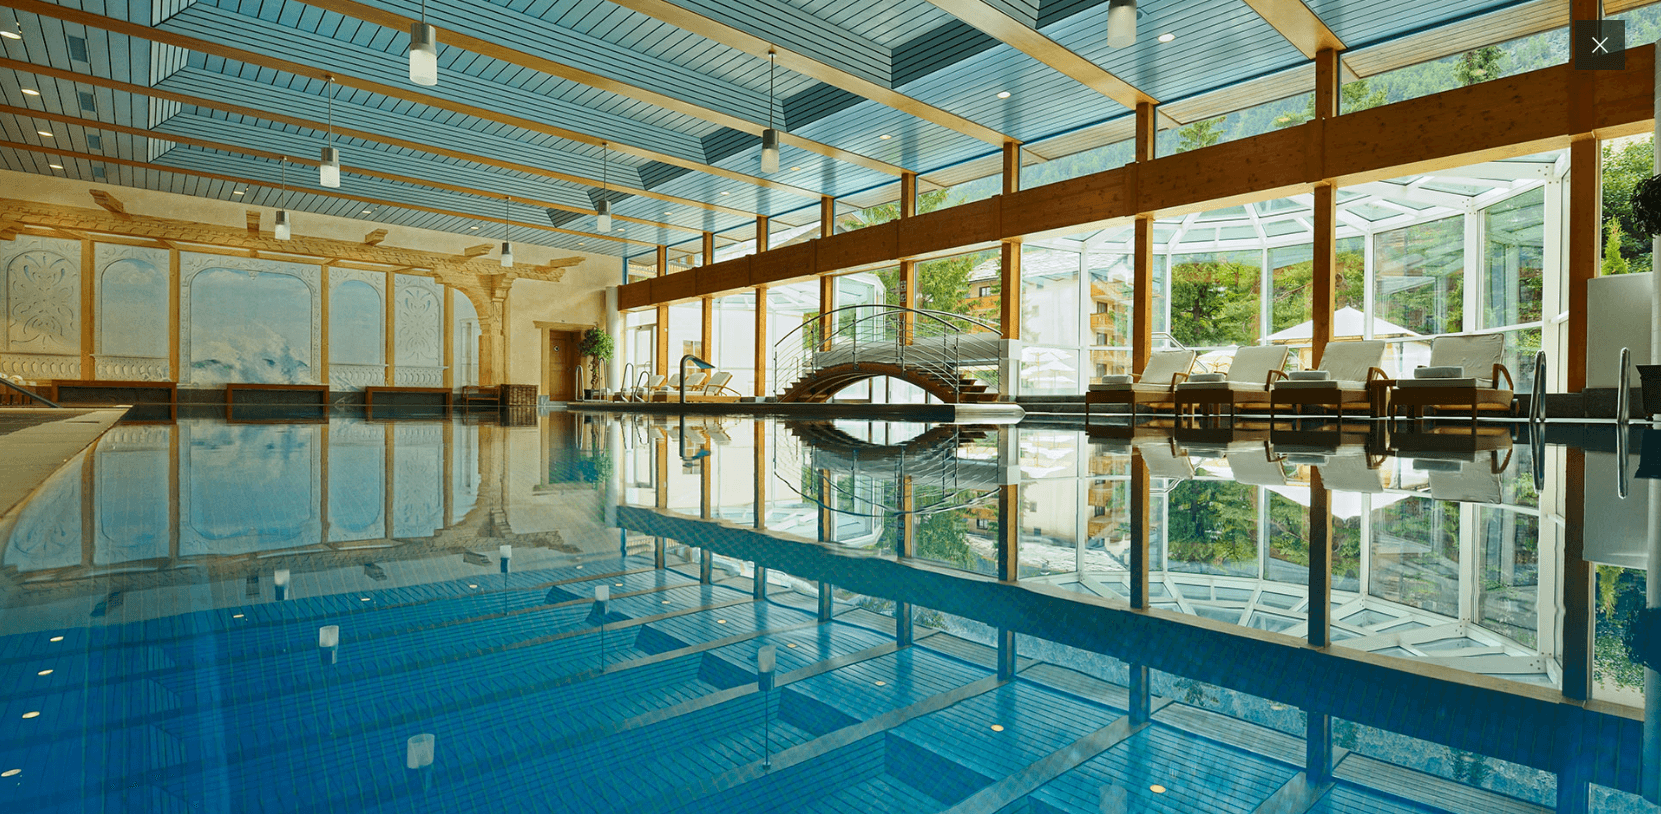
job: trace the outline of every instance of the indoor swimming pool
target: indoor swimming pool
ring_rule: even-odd
[[[1173,427],[1165,420],[1030,418],[1016,425],[975,425],[530,411],[439,416],[342,413],[296,419],[192,417],[118,424],[0,522],[0,809],[9,812],[735,812],[1644,812],[1661,798],[1661,596],[1645,578],[1661,561],[1661,431],[1610,424],[1399,424],[1316,421]]]

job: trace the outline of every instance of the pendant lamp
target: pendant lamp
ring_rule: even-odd
[[[319,168],[319,182],[321,186],[328,188],[340,188],[340,169],[341,165],[339,151],[332,145],[332,102],[334,95],[334,80],[331,75],[328,79],[327,114],[327,145],[322,150]]]
[[[775,98],[774,76],[776,64],[776,50],[769,48],[769,98],[768,125],[762,135],[761,170],[765,175],[777,172],[780,161],[780,132],[773,127],[773,110]]]
[[[500,258],[500,265],[505,268],[509,268],[514,265],[514,261],[511,244],[509,240],[509,208],[512,200],[505,196],[504,201],[504,239],[501,245]]]
[[[426,4],[423,0],[420,21],[412,24],[410,31],[409,62],[409,75],[412,83],[423,86],[435,86],[438,81],[437,52],[437,37],[435,27],[427,23],[425,18]]]
[[[608,195],[608,160],[609,146],[607,142],[602,142],[603,151],[602,158],[602,195],[597,207],[597,218],[596,223],[598,231],[602,233],[609,233],[611,229],[612,214],[610,201]]]
[[[1134,44],[1136,36],[1137,0],[1109,0],[1107,42],[1110,47],[1119,48],[1129,47]]]
[[[286,156],[283,156],[281,164],[281,183],[283,207],[277,211],[275,218],[274,235],[277,240],[288,240],[291,236],[291,226],[287,209],[288,197],[288,190],[286,184]]]

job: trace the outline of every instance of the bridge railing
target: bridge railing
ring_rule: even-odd
[[[997,328],[968,315],[885,304],[864,304],[841,307],[807,319],[773,344],[770,391],[780,395],[795,382],[826,368],[862,364],[890,364],[927,375],[956,386],[964,367],[995,365],[1000,361],[1001,335]]]

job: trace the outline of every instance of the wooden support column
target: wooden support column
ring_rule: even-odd
[[[1306,717],[1306,766],[1305,777],[1312,787],[1330,781],[1333,765],[1333,759],[1331,715],[1307,710]]]
[[[818,277],[819,299],[819,340],[821,349],[828,349],[834,329],[834,318],[829,314],[835,307],[835,278],[828,275]]]
[[[668,376],[669,334],[669,306],[665,303],[659,303],[656,309],[655,354],[654,366],[656,375]]]
[[[82,240],[81,245],[80,306],[80,379],[91,380],[99,378],[96,367],[95,348],[97,332],[95,245],[91,240]]]
[[[1020,497],[1021,487],[1017,484],[1006,484],[999,487],[997,507],[998,517],[997,556],[999,581],[1014,582],[1019,580],[1019,534],[1021,514]]]
[[[1325,489],[1318,469],[1312,469],[1310,489],[1311,500],[1308,519],[1309,535],[1308,596],[1309,600],[1307,640],[1312,647],[1322,648],[1331,645],[1331,585],[1332,563],[1330,494]]]
[[[668,484],[670,467],[669,462],[669,455],[668,438],[666,434],[655,439],[655,451],[654,500],[655,509],[666,510],[669,504]]]
[[[914,486],[912,477],[906,474],[899,479],[899,511],[896,520],[900,525],[897,531],[895,556],[900,559],[915,557],[915,537],[916,527],[912,513],[914,509]],[[900,646],[910,646],[914,641],[913,605],[905,602],[897,602],[895,607],[896,641]]]
[[[766,451],[767,445],[767,422],[758,419],[752,422],[754,457],[753,473],[754,503],[753,528],[766,529],[767,493],[767,483],[770,478]],[[766,568],[759,565],[755,566],[752,586],[754,599],[766,600],[768,572]]]
[[[1149,216],[1138,216],[1135,222],[1133,240],[1132,358],[1133,372],[1140,374],[1147,365],[1152,349],[1153,306],[1154,296],[1153,268],[1154,258],[1152,235],[1153,218]]]
[[[1134,726],[1147,723],[1151,716],[1151,706],[1152,695],[1151,690],[1150,669],[1147,665],[1129,664],[1129,712],[1130,723]]]
[[[1569,392],[1581,392],[1587,384],[1588,298],[1588,282],[1598,275],[1601,246],[1600,235],[1601,197],[1599,141],[1590,133],[1572,137],[1570,146],[1568,260],[1568,345],[1564,364]]]
[[[1312,351],[1316,362],[1324,358],[1324,349],[1332,337],[1332,321],[1336,306],[1335,299],[1337,265],[1336,256],[1336,183],[1325,175],[1325,166],[1316,166],[1314,177],[1320,178],[1313,191],[1313,252],[1311,298],[1312,320]],[[1314,112],[1318,128],[1324,128],[1326,120],[1339,115],[1339,51],[1331,48],[1322,48],[1316,54],[1316,88],[1314,98]],[[1320,150],[1309,152],[1313,156],[1321,156]]]
[[[756,306],[754,314],[755,318],[754,367],[755,374],[754,395],[758,397],[766,396],[769,391],[767,381],[768,367],[768,353],[769,349],[767,316],[768,312],[768,287],[760,286],[755,289]]]
[[[702,248],[702,265],[709,265],[714,262],[715,246],[715,236],[713,232],[703,231]]]
[[[1016,633],[1006,629],[998,629],[997,677],[1001,681],[1010,681],[1015,678],[1018,667],[1018,653]]]
[[[826,195],[821,197],[820,222],[819,237],[831,237],[835,232],[835,212],[834,197]]]
[[[708,464],[710,455],[705,455],[699,458],[700,478],[700,519],[710,519],[714,517],[713,474],[712,468]],[[686,443],[683,436],[682,444]]]
[[[668,263],[668,254],[666,245],[659,245],[656,249],[656,256],[657,276],[661,277],[669,274]]]
[[[706,361],[712,361],[714,340],[714,298],[706,296],[701,299],[701,319],[700,356]]]
[[[1003,339],[1017,340],[1021,338],[1021,255],[1022,244],[1018,239],[1002,242],[1001,248],[999,325]],[[1006,141],[1003,150],[1003,195],[1019,191],[1020,185],[1020,145],[1013,141]]]
[[[917,173],[906,171],[901,174],[900,186],[899,209],[901,219],[908,218],[917,215]]]
[[[1585,559],[1585,451],[1571,446],[1565,450],[1563,497],[1564,501],[1563,608],[1563,641],[1561,658],[1563,677],[1563,693],[1567,698],[1578,701],[1590,700],[1593,686],[1593,662],[1595,570]]]
[[[770,246],[769,223],[769,217],[765,215],[758,215],[756,219],[756,249],[757,253],[763,252],[769,250]]]
[[[1133,609],[1147,609],[1149,605],[1149,582],[1150,562],[1149,529],[1151,509],[1150,476],[1145,462],[1139,452],[1132,451],[1130,468],[1130,521],[1131,527],[1129,588],[1130,604]]]

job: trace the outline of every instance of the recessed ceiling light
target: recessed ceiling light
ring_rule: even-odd
[[[469,227],[469,230],[478,230],[480,227],[476,225]]]
[[[246,194],[241,190],[236,190],[231,193],[235,196],[240,196]]]
[[[4,37],[10,39],[15,39],[19,40],[22,39],[22,35],[16,32],[7,30],[9,31],[0,31],[0,37]]]
[[[888,140],[892,138],[892,136],[888,134],[883,134],[878,137],[882,140]]]
[[[50,168],[59,170],[63,169],[63,166],[59,164],[49,164]]]
[[[875,686],[881,687],[886,685],[886,681],[878,680],[874,682]]]
[[[39,96],[41,95],[39,91],[35,89],[29,88],[25,88],[21,90],[25,95],[34,96]]]
[[[64,640],[64,637],[60,635],[61,636],[56,636],[49,639],[50,642],[60,642]]]
[[[30,719],[38,717],[41,713],[38,711],[30,711],[22,714],[22,718],[26,719]]]
[[[361,596],[360,601],[367,602],[371,600],[371,598],[366,596],[367,597],[362,597]]]
[[[235,619],[241,619],[245,617],[245,616],[246,615],[238,613],[240,614],[234,614],[232,618]]]
[[[1011,93],[1007,91],[1002,91],[997,94],[997,98],[1002,99],[1006,99],[1010,97]]]
[[[1004,731],[1004,727],[1002,725],[994,724],[990,726],[991,730],[996,732],[1000,732]]]
[[[1158,41],[1162,43],[1167,43],[1171,42],[1175,39],[1175,35],[1171,33],[1165,33],[1158,36]]]
[[[1156,794],[1163,794],[1168,790],[1163,786],[1158,784],[1150,785],[1150,791]]]
[[[37,134],[43,137],[54,137],[53,133],[49,131],[37,130]]]
[[[38,676],[44,676],[52,674],[55,671],[52,669],[46,669],[38,672],[37,673]]]
[[[616,231],[620,233],[625,231],[625,227],[619,227]]]
[[[788,648],[796,648],[798,644],[794,643],[789,643],[785,646]]]
[[[720,619],[716,620],[717,624],[726,624],[727,620],[723,619]]]
[[[0,773],[0,777],[12,777],[21,773],[21,769],[13,768]]]
[[[792,171],[800,171],[802,168],[799,166],[793,166],[789,169]]]

